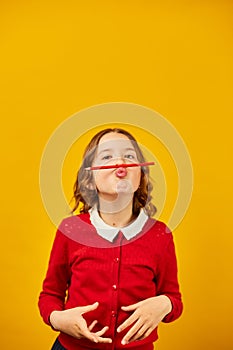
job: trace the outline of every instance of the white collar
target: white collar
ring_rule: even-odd
[[[98,234],[105,239],[111,242],[112,242],[119,232],[120,230],[128,241],[129,240],[137,235],[142,229],[146,222],[149,216],[146,214],[142,208],[137,218],[132,223],[127,226],[120,228],[122,227],[112,227],[112,226],[105,223],[100,216],[96,207],[96,206],[89,210],[90,218],[90,220],[92,224],[95,228]]]

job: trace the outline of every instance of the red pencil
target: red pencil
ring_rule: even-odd
[[[127,164],[125,163],[121,164],[109,165],[96,166],[90,167],[85,168],[85,170],[98,170],[107,169],[118,168],[122,167],[125,168],[129,167],[144,166],[148,166],[156,164],[153,162],[145,162],[143,163],[131,163]]]

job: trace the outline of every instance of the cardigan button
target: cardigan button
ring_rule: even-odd
[[[112,317],[116,317],[116,312],[114,311],[111,312],[112,316]]]
[[[114,262],[118,263],[119,261],[119,257],[116,257],[114,260]]]
[[[117,286],[115,284],[111,287],[115,290],[117,290]]]

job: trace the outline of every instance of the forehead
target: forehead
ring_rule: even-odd
[[[114,132],[110,132],[102,136],[99,142],[99,144],[109,141],[116,140],[126,140],[130,142],[129,138],[125,135],[121,133]]]
[[[112,133],[105,134],[100,140],[98,145],[98,149],[101,150],[111,148],[130,148],[134,149],[133,143],[126,135],[118,133],[110,132]]]

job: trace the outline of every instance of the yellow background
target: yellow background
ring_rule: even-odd
[[[156,350],[196,350],[217,349],[228,350],[233,348],[232,316],[233,279],[232,274],[232,155],[232,40],[233,4],[231,0],[195,1],[150,1],[25,1],[3,1],[1,2],[0,27],[1,62],[0,66],[1,160],[1,268],[1,348],[6,350],[21,349],[49,349],[56,335],[41,321],[37,307],[37,300],[46,268],[55,229],[45,211],[41,201],[38,180],[40,159],[45,145],[51,134],[60,123],[79,110],[97,104],[114,101],[122,101],[140,104],[158,111],[174,125],[185,141],[193,162],[195,181],[192,201],[187,214],[174,233],[178,257],[180,282],[184,298],[185,309],[181,318],[172,324],[160,326],[160,339],[156,345]]]

